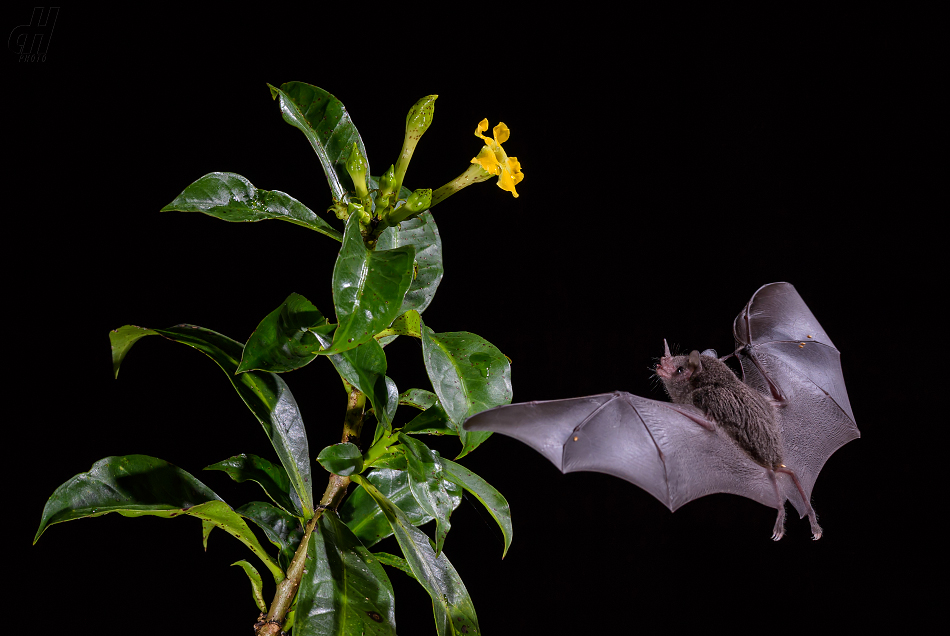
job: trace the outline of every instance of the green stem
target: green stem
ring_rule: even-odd
[[[472,184],[484,181],[494,176],[482,168],[479,164],[475,163],[470,165],[463,173],[448,183],[433,192],[431,202],[429,208],[435,207],[439,203],[453,194]]]
[[[257,636],[278,636],[295,597],[305,568],[308,544],[311,535],[325,509],[335,509],[341,503],[351,479],[331,473],[327,488],[313,517],[306,523],[304,535],[286,573],[286,577],[278,586],[263,626],[256,632]],[[349,393],[343,433],[342,441],[358,444],[362,426],[366,398],[358,389],[352,388]]]

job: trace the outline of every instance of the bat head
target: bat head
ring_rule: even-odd
[[[701,354],[696,349],[687,356],[672,356],[667,343],[664,339],[664,354],[656,368],[656,373],[663,383],[664,387],[672,402],[682,404],[691,402],[689,395],[691,390],[690,380],[703,372],[703,363]]]

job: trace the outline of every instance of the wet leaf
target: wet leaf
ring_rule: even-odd
[[[387,429],[391,427],[392,419],[398,405],[398,392],[394,382],[386,376],[387,362],[384,350],[373,338],[359,346],[328,357],[341,377],[368,397],[378,421]],[[317,333],[318,341],[325,347],[330,347],[330,339]]]
[[[130,324],[110,332],[114,369],[117,376],[120,364],[133,344],[144,335],[160,335],[167,339],[187,345],[204,353],[218,364],[238,393],[260,423],[275,449],[293,487],[292,497],[298,497],[300,511],[307,519],[313,515],[313,505],[310,470],[310,460],[305,427],[295,400],[287,385],[278,375],[269,372],[251,371],[235,376],[244,345],[213,331],[192,325],[178,325],[169,329],[145,329]],[[193,386],[187,385],[190,391],[196,390]]]
[[[406,560],[414,576],[427,592],[432,600],[437,632],[439,636],[461,634],[472,636],[480,633],[473,604],[464,584],[444,552],[436,554],[427,535],[413,526],[403,511],[389,500],[372,484],[361,476],[356,474],[352,479],[364,488],[382,510],[391,527]]]
[[[329,183],[334,200],[347,202],[349,195],[354,193],[354,187],[345,165],[355,142],[363,157],[368,158],[362,139],[342,103],[334,96],[321,88],[301,82],[286,82],[279,89],[269,85],[272,97],[278,100],[283,119],[303,132],[317,155]],[[369,173],[369,164],[366,158],[366,168]]]
[[[435,534],[436,552],[437,556],[442,550],[445,539],[451,527],[450,516],[454,508],[444,477],[441,459],[438,454],[430,449],[422,442],[404,434],[400,434],[399,439],[406,448],[410,489],[419,506],[430,516],[435,518],[437,526]]]
[[[466,332],[437,333],[423,325],[422,332],[423,356],[429,378],[453,429],[459,434],[463,447],[460,458],[470,452],[490,436],[490,432],[466,432],[461,426],[465,419],[481,411],[511,402],[512,396],[510,373],[510,365],[507,358],[493,345],[479,336]]]
[[[331,511],[322,515],[308,542],[305,571],[298,594],[293,632],[295,636],[349,636],[353,635],[380,636],[395,635],[394,596],[390,581],[378,559],[365,548],[347,527]]]
[[[194,516],[204,521],[203,529],[207,529],[209,523],[221,528],[246,545],[269,569],[277,583],[284,578],[283,572],[276,562],[266,553],[242,518],[204,484],[185,471],[163,460],[143,455],[109,456],[95,463],[88,472],[76,475],[57,488],[45,505],[34,544],[50,525],[76,519],[100,516],[114,511],[126,517],[153,516],[172,518],[178,516]]]
[[[268,609],[263,597],[263,583],[260,575],[254,566],[245,560],[241,560],[231,564],[233,566],[240,566],[244,570],[251,582],[252,588],[252,596],[256,604],[260,611],[266,613]]]
[[[332,333],[335,325],[329,323],[319,310],[308,300],[300,294],[292,293],[284,302],[263,319],[253,333],[244,347],[241,362],[237,370],[239,373],[254,369],[278,373],[290,371],[303,367],[317,357],[314,351],[321,346],[314,332],[324,335]]]
[[[241,516],[252,521],[264,531],[266,538],[279,549],[278,560],[280,566],[286,570],[291,562],[304,533],[304,529],[301,524],[299,518],[266,502],[251,502],[234,510]]]
[[[351,443],[345,442],[332,445],[325,448],[319,453],[317,460],[328,472],[341,476],[348,476],[352,474],[361,472],[363,467],[362,454],[358,447]]]
[[[335,354],[358,346],[372,339],[376,333],[388,327],[401,312],[400,308],[412,280],[415,251],[413,246],[398,247],[388,250],[368,250],[363,242],[357,215],[353,214],[348,221],[343,242],[333,270],[332,288],[338,326],[334,332],[332,346],[320,354]]]
[[[512,527],[509,504],[503,495],[479,476],[465,467],[441,457],[444,478],[460,486],[477,498],[485,507],[498,524],[502,532],[504,538],[503,559],[507,552],[512,540]]]
[[[417,217],[403,222],[397,227],[389,227],[380,235],[376,249],[388,250],[399,247],[410,246],[414,248],[416,267],[415,276],[404,298],[402,306],[397,315],[413,310],[421,314],[430,304],[442,279],[444,271],[441,239],[432,213],[426,212]]]
[[[370,547],[392,534],[392,529],[383,512],[372,497],[362,488],[357,488],[344,501],[339,510],[341,520],[346,523],[363,544]],[[365,476],[387,499],[400,508],[412,525],[419,526],[434,519],[425,513],[416,501],[409,487],[409,477],[406,471],[387,468],[378,468],[370,471]],[[461,500],[461,489],[453,483],[449,482],[453,508],[457,508]]]
[[[409,389],[399,395],[399,404],[411,406],[424,411],[437,402],[437,396],[433,393],[429,391],[420,389]]]
[[[289,513],[296,509],[289,496],[291,488],[290,482],[285,469],[281,466],[274,464],[268,460],[251,454],[241,454],[205,467],[204,470],[214,470],[225,471],[235,482],[253,481],[259,484],[270,498],[279,506]]]
[[[177,197],[159,211],[200,212],[222,220],[234,222],[253,222],[272,219],[283,220],[317,231],[338,241],[342,241],[342,233],[333,227],[299,201],[289,195],[279,191],[259,190],[241,175],[227,172],[212,172],[202,177],[190,185]]]

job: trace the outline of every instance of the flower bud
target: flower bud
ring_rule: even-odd
[[[354,141],[352,149],[346,161],[345,167],[353,181],[357,195],[361,200],[365,200],[368,195],[366,183],[366,161],[359,149],[358,144]]]
[[[431,124],[434,113],[434,103],[439,95],[429,95],[417,101],[412,107],[407,115],[404,141],[402,149],[395,165],[395,175],[394,190],[397,194],[401,188],[406,171],[418,141]]]
[[[347,216],[357,213],[360,224],[366,226],[371,222],[372,218],[371,214],[367,211],[361,203],[351,199],[347,205]]]
[[[388,218],[388,224],[393,225],[418,215],[425,211],[430,207],[432,198],[432,189],[416,189],[409,197],[403,205],[393,211]]]
[[[395,179],[394,166],[391,165],[389,169],[379,178],[379,186],[377,198],[377,206],[386,207],[386,200],[392,193]]]
[[[406,122],[406,134],[408,138],[412,134],[417,141],[428,128],[432,121],[434,113],[434,102],[439,95],[429,95],[418,100],[410,109],[407,115]]]

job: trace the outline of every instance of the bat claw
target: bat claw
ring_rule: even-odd
[[[771,539],[774,541],[778,541],[782,538],[784,534],[784,530],[778,530],[772,533]]]

